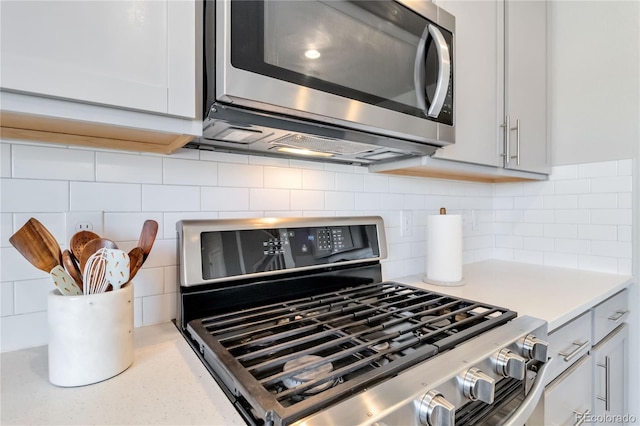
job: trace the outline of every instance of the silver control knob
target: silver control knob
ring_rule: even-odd
[[[525,368],[526,360],[522,357],[513,352],[508,349],[502,349],[495,357],[495,364],[496,372],[504,377],[508,377],[520,380],[523,380],[525,376]]]
[[[548,343],[539,339],[533,335],[527,335],[521,343],[522,355],[527,359],[531,359],[542,362],[547,362],[547,355]]]
[[[494,401],[495,381],[496,380],[476,368],[472,368],[466,371],[463,381],[463,395],[474,401],[479,400],[491,405]]]
[[[455,422],[455,406],[445,399],[445,398],[440,392],[433,390],[425,394],[422,400],[419,411],[419,417],[422,424],[429,426],[454,426]]]

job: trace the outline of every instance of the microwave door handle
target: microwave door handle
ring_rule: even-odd
[[[439,115],[442,109],[448,90],[449,83],[451,75],[451,66],[449,48],[444,37],[439,29],[433,25],[429,25],[428,28],[430,34],[435,42],[439,65],[438,77],[433,101],[429,108],[428,113],[429,116],[435,118]]]
[[[427,114],[426,93],[426,85],[425,68],[427,39],[429,35],[429,26],[425,27],[424,31],[419,41],[415,58],[414,73],[414,83],[417,100],[417,107],[422,110]]]

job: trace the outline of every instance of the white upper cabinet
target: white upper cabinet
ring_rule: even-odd
[[[1,18],[2,30],[1,55],[1,87],[7,90],[36,95],[196,119],[196,63],[195,2],[163,1],[3,1]]]
[[[441,158],[493,166],[502,166],[499,143],[502,118],[503,76],[502,58],[503,32],[502,15],[503,3],[495,1],[476,1],[438,0],[437,4],[455,16],[456,21],[454,74],[456,143],[438,150],[434,156]]]
[[[550,167],[547,131],[547,14],[545,1],[483,1],[438,0],[437,4],[453,14],[456,19],[455,94],[456,124],[456,144],[439,149],[434,157],[536,173],[550,173]],[[506,126],[507,118],[510,129],[507,135]]]
[[[508,136],[504,141],[505,151],[509,153],[509,158],[505,157],[505,167],[520,170],[549,174],[551,165],[548,141],[547,114],[547,5],[546,1],[533,0],[529,1],[505,1],[505,58],[506,62],[505,73],[505,125],[508,118],[510,128]],[[503,131],[503,138],[508,135]]]

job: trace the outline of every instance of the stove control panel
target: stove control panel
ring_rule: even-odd
[[[462,388],[464,396],[473,401],[479,400],[487,404],[492,404],[494,400],[495,388],[495,384],[496,380],[484,373],[479,368],[470,368],[464,376]]]
[[[422,400],[419,410],[419,416],[422,424],[428,426],[454,426],[455,422],[455,406],[448,401],[446,399],[443,395],[436,390],[432,390],[425,394]]]
[[[547,358],[548,343],[539,339],[535,335],[530,334],[525,337],[520,343],[522,354],[525,358],[542,362],[546,362]]]
[[[496,372],[502,376],[502,377],[523,380],[525,376],[526,359],[508,349],[505,348],[496,354],[494,358]]]

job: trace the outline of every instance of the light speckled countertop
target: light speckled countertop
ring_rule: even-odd
[[[548,324],[548,332],[552,331],[630,285],[633,279],[627,276],[564,268],[543,266],[512,262],[490,260],[463,266],[463,278],[467,284],[457,287],[436,286],[424,283],[421,276],[406,277],[397,281],[432,291],[468,299],[480,301],[507,308],[516,311],[519,316],[527,315],[546,320]]]
[[[0,423],[4,425],[45,424],[73,425],[85,424],[224,425],[241,425],[245,423],[172,322],[135,329],[135,357],[133,365],[118,376],[97,384],[73,388],[60,388],[48,383],[47,346],[5,353],[1,357],[1,411]],[[425,284],[420,276],[406,277],[397,281],[435,291],[506,307],[524,315],[546,319],[551,331],[631,284],[631,277],[499,261],[487,261],[464,266],[466,285],[459,287],[442,287]]]
[[[245,425],[225,395],[179,332],[172,322],[134,329],[135,357],[133,365],[117,376],[102,382],[82,387],[64,388],[54,386],[48,382],[47,347],[44,346],[1,354],[2,383],[0,424],[5,425],[86,425],[90,424],[111,425],[140,424],[169,425]]]

